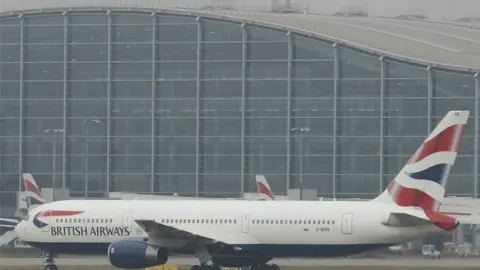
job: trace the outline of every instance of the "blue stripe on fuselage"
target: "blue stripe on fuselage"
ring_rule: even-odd
[[[350,255],[382,248],[396,244],[363,244],[341,245],[290,245],[268,244],[253,244],[251,245],[237,245],[245,252],[260,252],[265,255],[267,254],[274,257],[330,257]],[[51,243],[27,242],[27,244],[45,251],[52,251],[56,253],[90,255],[107,254],[110,243]],[[221,256],[227,255],[220,252]],[[189,252],[187,255],[192,255]]]

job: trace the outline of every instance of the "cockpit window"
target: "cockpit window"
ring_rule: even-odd
[[[24,221],[28,221],[29,217],[29,215],[27,215],[24,217]]]

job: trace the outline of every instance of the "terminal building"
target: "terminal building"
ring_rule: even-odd
[[[12,216],[17,206],[17,193],[23,189],[22,172],[31,173],[41,188],[69,189],[69,197],[94,198],[107,197],[110,192],[117,192],[204,197],[238,197],[255,190],[254,174],[264,174],[275,194],[286,194],[291,189],[315,190],[318,197],[369,199],[382,192],[448,110],[471,110],[460,152],[447,186],[447,196],[478,198],[479,189],[479,157],[480,29],[474,23],[425,21],[416,19],[353,17],[346,13],[330,16],[291,12],[200,9],[169,9],[146,7],[89,7],[85,6],[19,10],[0,14],[0,216]]]

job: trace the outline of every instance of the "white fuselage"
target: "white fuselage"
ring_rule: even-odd
[[[439,230],[434,226],[420,226],[403,228],[386,226],[382,224],[388,217],[390,213],[399,208],[395,205],[375,202],[360,202],[338,201],[329,202],[309,201],[238,201],[232,200],[144,201],[86,201],[71,200],[49,203],[38,207],[31,212],[28,218],[17,225],[16,232],[21,240],[33,246],[59,253],[105,253],[110,243],[129,237],[141,237],[147,235],[133,220],[153,220],[167,226],[171,225],[181,229],[195,228],[225,235],[237,233],[247,234],[257,242],[239,244],[278,249],[277,256],[299,256],[304,248],[327,247],[344,247],[362,250],[362,246],[369,247],[377,246],[381,247],[410,241],[422,237],[429,232]],[[163,244],[172,249],[178,248],[189,240],[167,237],[161,240]],[[59,211],[59,216],[36,217],[38,221],[47,225],[40,228],[34,224],[35,215],[47,211]],[[61,211],[81,211],[76,215],[63,216]]]

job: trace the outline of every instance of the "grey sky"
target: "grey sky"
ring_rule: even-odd
[[[370,16],[394,16],[415,9],[426,10],[430,18],[437,19],[457,19],[465,16],[470,13],[476,13],[480,18],[480,0],[292,0],[292,2],[296,2],[303,6],[309,5],[311,12],[330,14],[339,11],[342,7],[350,5],[357,6],[363,6],[368,9]],[[250,8],[256,7],[262,9],[266,9],[271,0],[169,0],[0,0],[0,7],[2,11],[47,7],[58,6],[81,6],[92,5],[97,6],[124,5],[129,4],[129,5],[150,7],[155,6],[159,7],[166,6],[178,5],[182,7],[188,7],[199,6],[211,3],[214,1],[235,2],[236,6]]]

